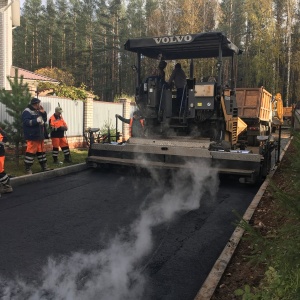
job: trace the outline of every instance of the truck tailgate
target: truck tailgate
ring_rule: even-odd
[[[268,122],[271,118],[271,103],[272,95],[263,88],[236,88],[236,97],[239,117],[243,119],[258,119],[262,121]]]

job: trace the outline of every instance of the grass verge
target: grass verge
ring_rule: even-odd
[[[6,153],[5,164],[5,172],[12,177],[15,177],[25,175],[24,156],[20,156],[18,161],[13,154]],[[71,157],[72,163],[54,164],[52,157],[52,152],[46,152],[47,160],[47,164],[49,168],[54,169],[61,168],[63,167],[81,163],[84,163],[87,156],[87,149],[82,150],[76,149],[71,149]],[[33,173],[41,172],[41,167],[36,157],[32,168]],[[63,154],[60,150],[59,155],[59,162],[64,160]]]
[[[291,300],[300,299],[300,198],[299,194],[300,186],[300,133],[295,131],[294,137],[290,145],[291,149],[288,156],[286,154],[277,171],[279,176],[274,176],[270,185],[270,196],[274,198],[276,210],[269,217],[278,220],[278,226],[267,232],[263,233],[258,229],[245,222],[241,223],[246,233],[243,237],[251,244],[252,254],[246,257],[251,264],[258,265],[264,265],[266,270],[264,275],[258,286],[245,285],[245,286],[236,290],[234,294],[240,299],[245,299],[252,300],[256,299],[267,300]]]

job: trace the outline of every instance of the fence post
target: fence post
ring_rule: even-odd
[[[128,119],[132,116],[130,116],[131,108],[130,103],[131,103],[129,99],[124,98],[119,100],[123,105],[123,117],[127,119]],[[123,133],[122,137],[123,141],[124,141],[128,140],[130,136],[129,135],[129,124],[122,122],[122,133]]]
[[[91,129],[93,126],[93,99],[92,95],[88,95],[84,103],[84,112],[83,121],[84,131],[88,128],[90,127]]]
[[[28,83],[29,94],[30,93],[32,97],[38,97],[37,94],[37,87],[35,86],[35,82],[32,82]]]

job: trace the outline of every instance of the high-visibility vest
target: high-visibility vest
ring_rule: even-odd
[[[58,128],[62,126],[67,126],[67,125],[63,118],[62,117],[56,118],[55,118],[54,114],[50,117],[49,121],[49,125],[52,127]]]
[[[132,126],[134,117],[133,119],[133,116],[130,120],[129,126],[130,126],[129,130],[130,132],[130,136],[132,136]],[[144,129],[144,121],[145,120],[141,119],[139,121],[141,124]]]
[[[3,173],[4,172],[4,168],[5,154],[4,146],[2,143],[0,146],[0,173]],[[2,142],[3,138],[4,138],[2,134],[0,132],[0,142]]]

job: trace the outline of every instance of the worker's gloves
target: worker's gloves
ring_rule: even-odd
[[[43,119],[40,115],[38,118],[37,116],[37,122],[41,125],[45,124],[44,123]]]
[[[115,117],[117,118],[121,115],[118,114],[116,114]]]
[[[58,130],[62,131],[66,131],[69,129],[65,126],[62,126],[58,128],[60,129]]]

